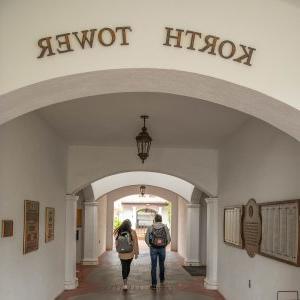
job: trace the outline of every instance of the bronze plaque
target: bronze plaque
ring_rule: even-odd
[[[254,257],[256,255],[255,254],[259,253],[259,247],[260,247],[262,227],[261,220],[260,211],[259,207],[254,199],[250,199],[245,207],[245,212],[243,222],[243,232],[244,238],[245,248],[247,252],[250,257]]]
[[[25,200],[24,203],[24,231],[23,252],[25,254],[34,251],[38,249],[39,239],[39,202],[35,201]]]
[[[77,222],[77,227],[82,227],[82,210],[83,209],[79,208],[77,210],[77,219],[76,224]]]
[[[54,240],[54,234],[55,216],[55,209],[53,208],[47,207],[46,209],[45,232],[45,241],[46,243],[50,241]]]
[[[12,237],[13,235],[13,220],[2,220],[2,237]]]

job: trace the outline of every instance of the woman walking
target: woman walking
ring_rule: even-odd
[[[114,230],[114,234],[116,241],[116,249],[119,254],[119,257],[121,262],[122,268],[123,286],[123,290],[126,291],[128,290],[127,281],[130,272],[130,268],[133,258],[137,259],[139,254],[139,249],[137,235],[135,231],[131,227],[131,221],[127,219],[122,222],[122,224]]]

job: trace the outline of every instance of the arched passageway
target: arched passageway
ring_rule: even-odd
[[[6,183],[0,191],[4,199],[10,198],[12,189],[15,194],[14,201],[9,204],[19,206],[19,201],[24,198],[41,199],[42,207],[55,206],[57,213],[57,228],[65,228],[65,218],[64,213],[65,205],[63,199],[65,192],[74,195],[67,196],[67,212],[73,211],[76,201],[74,194],[97,179],[104,180],[122,173],[135,171],[157,173],[162,173],[166,176],[177,177],[177,182],[186,181],[191,186],[183,192],[176,183],[173,192],[190,202],[185,214],[191,219],[201,203],[192,202],[197,195],[193,189],[194,185],[208,196],[217,196],[222,200],[218,203],[211,201],[213,209],[210,220],[216,220],[214,227],[210,225],[211,234],[217,241],[209,249],[217,249],[220,253],[208,252],[218,258],[220,267],[218,273],[216,260],[214,260],[214,271],[210,285],[213,289],[218,287],[217,275],[221,275],[222,289],[231,296],[230,281],[224,270],[230,270],[230,264],[226,259],[242,261],[242,254],[231,252],[222,242],[222,211],[226,205],[241,203],[244,198],[257,197],[260,201],[284,198],[297,198],[299,193],[297,180],[299,171],[298,165],[299,155],[298,134],[298,121],[294,121],[298,112],[276,102],[263,102],[254,108],[250,105],[263,99],[263,95],[221,82],[199,80],[199,75],[171,72],[169,78],[176,77],[173,83],[179,83],[175,87],[160,77],[169,72],[160,71],[150,88],[148,83],[139,87],[132,83],[128,90],[136,93],[118,93],[105,95],[105,92],[124,91],[122,85],[115,91],[110,85],[100,92],[93,81],[90,91],[84,91],[76,96],[97,95],[93,97],[74,100],[25,115],[4,124],[0,128],[2,166],[1,181]],[[153,144],[147,164],[142,165],[136,156],[136,148],[132,145],[136,132],[141,128],[136,115],[146,106],[158,118],[151,125],[157,144]],[[29,95],[17,94],[4,95],[3,113],[8,119],[24,112],[54,101],[62,101],[74,96],[72,90],[69,95],[63,95],[63,87],[58,88],[62,94],[55,98],[56,94],[50,95],[50,88],[47,87],[40,103],[23,102],[13,110],[8,109],[11,97],[20,104],[21,95],[27,100]],[[65,288],[72,288],[76,287],[75,270],[72,266],[70,281],[65,279]],[[64,233],[59,231],[52,247],[58,249],[64,244]],[[43,248],[51,261],[55,259],[57,253],[48,244]],[[283,268],[284,275],[293,273],[293,278],[297,278],[298,274],[296,269]],[[264,122],[249,115],[263,119],[293,136],[292,138]],[[16,209],[14,217],[18,220],[16,225],[20,228],[22,215]],[[56,276],[55,286],[62,289],[63,277]],[[160,186],[169,189],[168,185],[160,185],[160,181],[149,181],[148,184]],[[73,237],[73,225],[66,229],[66,236]],[[86,258],[87,262],[97,259],[96,252],[91,252],[91,256]],[[190,84],[177,82],[178,78],[191,79]],[[20,256],[20,252],[8,251],[8,257]],[[186,222],[189,229],[184,232],[194,232],[193,223]],[[144,70],[145,77],[142,81],[156,74]],[[218,95],[218,89],[214,90],[214,84],[219,88],[224,87],[224,94]],[[267,296],[273,291],[272,284],[268,281]],[[186,253],[189,263],[196,262],[190,253]],[[66,250],[66,266],[70,263],[67,256],[74,244]],[[212,103],[217,102],[235,108],[234,110]],[[102,189],[98,196],[103,196],[111,190]],[[5,204],[2,211],[9,215],[10,211]],[[14,268],[23,268],[27,261],[21,259],[22,264]],[[38,265],[42,265],[42,256],[37,256]],[[283,118],[281,113],[288,113],[292,118]],[[36,100],[38,95],[33,92],[31,99]],[[270,266],[264,262],[264,271],[268,270]],[[111,188],[121,188],[124,184],[115,185]],[[241,113],[236,109],[248,112],[249,116]],[[139,180],[125,184],[140,184]],[[29,277],[29,285],[33,284],[33,277]],[[19,189],[15,189],[16,179],[19,183]],[[266,113],[266,103],[270,104],[269,109]],[[21,242],[20,232],[16,241]],[[271,264],[272,269],[277,270],[275,265]],[[133,115],[133,107],[138,108]],[[100,111],[101,104],[106,108]],[[96,120],[105,120],[98,124]],[[90,106],[90,111],[83,110]],[[163,126],[166,119],[168,126]],[[18,276],[18,283],[23,280]],[[295,287],[295,280],[290,284]],[[206,82],[208,90],[203,87]],[[61,259],[59,266],[64,265]],[[236,266],[237,274],[240,265]],[[244,294],[241,290],[236,294]],[[200,86],[205,89],[198,90]],[[113,142],[119,141],[120,145]],[[215,101],[211,97],[216,96]]]
[[[203,231],[203,223],[206,222],[206,211],[201,205],[204,196],[201,191],[194,191],[192,198],[193,204],[173,192],[169,190],[153,186],[145,186],[147,195],[158,195],[169,201],[172,205],[172,213],[171,230],[172,242],[176,247],[171,248],[177,252],[177,246],[179,255],[170,253],[167,256],[167,269],[168,275],[172,282],[166,286],[166,292],[173,294],[179,281],[182,283],[186,280],[187,289],[191,289],[190,276],[183,271],[182,266],[184,264],[189,266],[194,265],[205,264],[206,260],[206,247],[206,235]],[[97,232],[103,231],[102,226],[113,224],[112,219],[113,212],[109,207],[119,199],[127,199],[129,195],[135,195],[141,186],[138,185],[131,185],[122,187],[111,191],[95,200],[91,198],[93,194],[93,189],[89,187],[79,193],[80,199],[83,203],[78,204],[85,209],[97,211],[101,218],[90,219],[94,214],[85,213],[85,218],[89,218],[89,222],[97,222],[98,231],[93,232],[95,239],[98,239]],[[140,241],[142,259],[137,262],[140,267],[138,271],[134,262],[133,273],[138,272],[138,282],[135,281],[135,274],[130,282],[130,290],[133,291],[136,289],[140,290],[143,285],[147,284],[149,273],[149,255],[142,241]],[[101,251],[100,256],[100,265],[93,276],[97,277],[99,272],[103,274],[107,273],[106,267],[114,271],[106,275],[106,280],[115,281],[118,279],[112,279],[112,275],[118,277],[120,272],[118,264],[116,260],[116,254],[111,254]],[[209,295],[203,288],[203,282],[201,279],[196,282],[199,286],[198,297],[206,299],[204,295]],[[135,214],[130,215],[133,217],[138,216],[140,211],[150,211],[155,215],[159,210],[148,209],[148,205],[141,209],[137,209],[135,204]],[[82,277],[80,284],[87,287],[91,284],[88,278]],[[111,230],[106,228],[106,242],[110,242],[110,237],[112,237]],[[210,293],[211,299],[222,299],[219,294],[214,292]],[[97,263],[83,258],[83,265],[93,264]],[[76,293],[65,293],[61,297],[62,300],[69,295],[75,295]],[[151,205],[151,198],[147,199],[142,203]],[[86,267],[79,267],[79,272],[86,272]],[[130,218],[129,214],[125,212],[123,218]],[[90,243],[90,246],[96,243],[86,240],[84,242]],[[85,234],[91,237],[91,232],[85,232]],[[198,255],[198,261],[195,261],[195,254]],[[85,287],[85,294],[88,295],[88,289]],[[105,221],[100,219],[106,214]],[[99,292],[102,288],[102,284],[99,284]],[[97,297],[101,297],[102,293],[100,291]],[[196,224],[198,224],[198,230],[195,231]],[[191,232],[188,237],[185,232]],[[87,223],[88,231],[91,227]],[[138,198],[134,203],[139,203]],[[132,204],[132,200],[126,200]],[[106,209],[106,213],[100,211]],[[82,231],[87,231],[84,227]],[[200,239],[196,239],[199,234]],[[80,293],[80,289],[76,292]],[[84,246],[84,249],[89,248]]]
[[[169,213],[172,217],[171,228],[172,237],[171,250],[179,252],[187,265],[206,265],[206,205],[204,200],[207,196],[200,191],[193,193],[193,203],[191,203],[172,191],[160,187],[150,186],[146,185],[147,194],[155,196],[166,200],[171,204]],[[139,185],[132,185],[113,190],[95,200],[91,186],[79,193],[80,199],[79,206],[83,211],[83,218],[87,220],[86,227],[89,233],[82,232],[81,226],[77,229],[81,231],[83,236],[85,235],[90,238],[86,241],[81,240],[81,244],[86,243],[86,253],[84,253],[84,247],[77,246],[77,252],[82,253],[77,258],[77,262],[83,261],[87,264],[97,262],[97,257],[105,251],[113,249],[113,243],[114,203],[120,199],[136,194],[139,189]],[[124,215],[131,220],[136,228],[136,216],[139,205],[135,205]],[[146,204],[151,205],[151,198],[143,204],[146,209]],[[98,245],[94,241],[95,238],[100,241]],[[187,236],[185,232],[192,232]],[[94,229],[90,235],[91,228]]]

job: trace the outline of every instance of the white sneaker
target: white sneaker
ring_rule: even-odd
[[[128,290],[128,286],[127,285],[123,285],[123,290],[126,291]]]

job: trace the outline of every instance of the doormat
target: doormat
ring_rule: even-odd
[[[192,276],[206,276],[206,266],[181,266]]]

